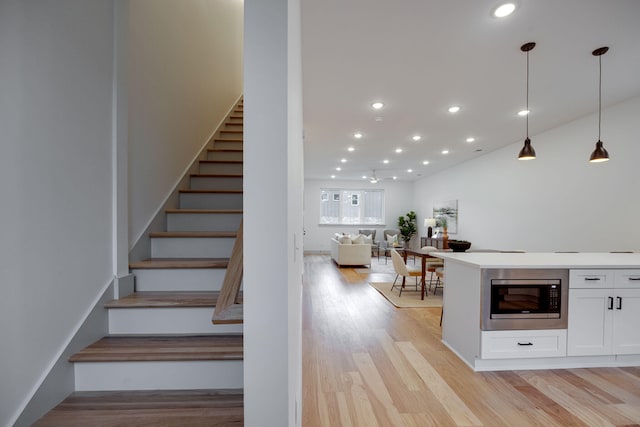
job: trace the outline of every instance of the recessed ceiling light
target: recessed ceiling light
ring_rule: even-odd
[[[421,136],[419,135],[414,135],[412,138],[413,141],[417,141],[421,140]]]
[[[400,153],[404,150],[401,148],[396,148],[395,152],[398,153]]]
[[[426,160],[422,162],[424,166],[425,165],[428,165],[430,162],[427,160]]]
[[[384,104],[381,102],[373,102],[371,106],[375,109],[379,110],[379,109],[383,108]]]
[[[342,163],[346,163],[347,161],[347,159],[346,158],[342,158],[341,161]]]
[[[414,171],[412,169],[408,169],[407,171],[408,173],[412,173]]]
[[[475,141],[475,138],[473,137],[468,137],[466,140],[466,142],[471,143]]]
[[[361,139],[363,136],[364,135],[360,132],[355,132],[353,136],[357,139]]]
[[[449,150],[445,150],[447,149],[443,150],[440,152],[444,155],[448,154],[449,152]]]
[[[341,171],[341,167],[336,167],[335,170],[337,171]]]
[[[336,178],[336,175],[331,175],[331,178],[334,179]]]
[[[511,2],[509,2],[500,5],[493,10],[492,14],[494,17],[501,18],[511,15],[515,10],[516,8],[516,4]]]
[[[393,180],[397,180],[397,176],[393,176],[392,178]]]
[[[346,149],[350,152],[352,152],[356,149],[353,147],[349,147]]]
[[[388,164],[389,162],[389,160],[388,159],[384,159],[383,162],[384,164]]]
[[[460,107],[458,106],[452,106],[448,108],[448,111],[451,113],[456,113],[460,111]]]
[[[362,176],[363,179],[367,179],[367,176],[365,175]]]
[[[527,109],[523,110],[522,110],[517,113],[520,116],[527,116],[530,112],[530,110],[525,110]]]

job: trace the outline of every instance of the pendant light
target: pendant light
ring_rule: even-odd
[[[593,51],[592,55],[599,57],[599,84],[598,88],[599,92],[598,117],[598,139],[595,150],[592,153],[589,161],[593,163],[598,162],[604,162],[609,160],[609,155],[607,151],[603,146],[603,142],[601,140],[601,102],[602,63],[601,65],[602,55],[608,51],[609,47],[602,47]]]
[[[531,160],[536,158],[536,153],[531,144],[528,133],[529,101],[529,53],[535,46],[535,42],[530,42],[521,46],[521,51],[526,52],[527,58],[526,65],[527,63],[526,72],[526,138],[524,142],[524,145],[519,154],[518,157],[519,160]]]

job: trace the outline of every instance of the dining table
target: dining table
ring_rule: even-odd
[[[443,260],[439,258],[435,257],[431,255],[434,251],[433,249],[414,249],[406,247],[402,251],[402,255],[406,264],[408,255],[420,257],[421,261],[421,299],[423,300],[425,296],[426,284],[426,279],[427,265],[435,267],[443,267]],[[403,288],[405,284],[403,277]]]

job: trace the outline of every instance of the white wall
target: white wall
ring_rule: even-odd
[[[305,180],[304,197],[304,227],[305,231],[304,244],[304,251],[313,252],[319,251],[326,252],[330,251],[330,238],[337,232],[356,233],[359,228],[376,228],[376,241],[381,241],[383,229],[397,229],[398,217],[406,215],[409,211],[413,210],[418,214],[418,218],[422,218],[422,214],[418,209],[418,204],[413,203],[413,192],[414,184],[410,182],[400,182],[396,181],[380,182],[374,185],[364,181],[314,180]],[[383,189],[385,193],[385,226],[347,226],[319,225],[320,213],[320,188],[351,189]],[[411,242],[418,241],[415,236]]]
[[[244,289],[246,297],[244,303],[244,388],[245,426],[299,426],[301,410],[301,350],[302,220],[303,169],[302,164],[302,128],[299,0],[245,0],[245,58],[244,199]],[[261,243],[255,244],[258,236]]]
[[[130,0],[129,89],[129,231],[130,247],[135,243],[187,168],[242,92],[242,35],[243,3],[237,0]]]
[[[94,302],[112,279],[111,226],[112,174],[111,130],[112,99],[113,1],[95,0],[24,1],[10,0],[0,2],[0,123],[2,141],[0,145],[0,224],[4,225],[0,242],[0,280],[2,292],[0,301],[0,425],[5,426],[13,422]]]
[[[640,250],[640,199],[638,195],[639,176],[637,163],[640,155],[637,126],[640,115],[640,98],[635,98],[604,110],[602,114],[602,139],[612,159],[607,163],[589,164],[588,159],[597,139],[597,113],[531,137],[537,156],[535,161],[518,161],[517,157],[522,141],[422,180],[416,183],[414,200],[421,212],[430,212],[435,201],[458,199],[459,206],[458,233],[449,237],[470,240],[475,248],[520,249],[531,251],[609,251]]]

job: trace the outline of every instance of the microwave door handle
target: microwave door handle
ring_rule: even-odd
[[[611,297],[608,297],[608,310],[613,310],[613,306],[614,300],[613,302],[613,297],[609,296]]]

